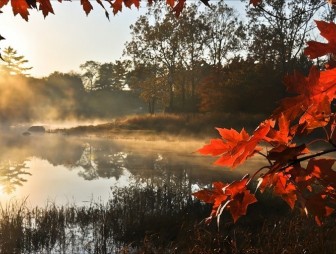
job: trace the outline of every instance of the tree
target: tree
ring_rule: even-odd
[[[27,75],[27,71],[32,69],[32,67],[27,67],[25,66],[28,62],[23,55],[18,55],[17,51],[11,47],[6,47],[2,52],[2,57],[3,61],[0,66],[2,70],[3,71],[11,75],[17,75],[19,74],[23,75]]]
[[[298,66],[296,61],[302,54],[302,50],[308,37],[313,29],[313,25],[311,23],[312,19],[317,12],[325,3],[318,0],[295,0],[291,1],[277,0],[266,0],[261,3],[259,8],[250,8],[247,13],[248,20],[248,24],[247,30],[249,34],[248,53],[254,59],[264,64],[272,64],[275,68],[280,69],[280,74],[285,74],[294,70]]]
[[[153,115],[156,111],[158,106],[160,106],[160,108],[164,108],[167,104],[169,99],[169,91],[167,88],[165,75],[163,71],[159,69],[154,65],[137,65],[133,70],[128,73],[127,78],[129,86],[132,90],[139,94],[140,97],[147,103],[148,107],[148,112]]]
[[[0,178],[0,182],[3,189],[2,191],[6,193],[6,194],[10,194],[16,190],[17,186],[22,186],[24,182],[26,182],[25,176],[29,175],[30,177],[31,173],[26,170],[29,169],[25,164],[25,162],[2,161],[0,164],[0,171],[1,173]]]
[[[83,81],[87,90],[91,92],[97,90],[102,90],[119,91],[123,89],[126,84],[126,74],[130,66],[130,62],[126,60],[122,61],[118,60],[113,63],[99,63],[95,61],[88,61],[79,66],[84,72],[82,76]]]
[[[155,15],[156,19],[154,25],[150,24],[149,18],[146,16],[141,16],[131,28],[132,40],[126,44],[126,55],[130,56],[134,65],[141,64],[147,65],[154,63],[158,66],[155,68],[164,68],[166,75],[166,84],[169,90],[169,101],[167,111],[173,111],[174,107],[174,87],[176,87],[175,80],[178,60],[179,42],[177,34],[175,32],[175,28],[178,24],[176,19],[173,18],[171,13],[168,13],[162,17],[161,15]]]
[[[336,123],[335,113],[330,106],[336,96],[336,70],[333,60],[336,54],[336,25],[332,22],[317,21],[316,23],[321,35],[327,39],[327,43],[310,41],[304,53],[313,59],[330,54],[330,61],[321,72],[316,65],[311,68],[308,76],[295,72],[285,77],[285,84],[288,91],[295,95],[283,99],[270,117],[258,125],[257,129],[250,135],[243,129],[239,132],[232,129],[218,128],[221,138],[211,140],[209,144],[200,149],[201,153],[220,157],[215,164],[234,168],[243,163],[249,158],[258,154],[266,158],[267,165],[255,171],[252,177],[247,176],[240,180],[228,184],[220,182],[214,182],[214,190],[203,190],[193,194],[198,198],[214,204],[210,217],[220,217],[225,208],[230,211],[235,222],[241,216],[246,214],[247,207],[251,204],[256,202],[255,196],[246,188],[254,177],[260,176],[259,189],[263,192],[266,188],[270,188],[293,208],[297,205],[314,216],[317,223],[321,225],[321,220],[333,212],[336,201],[336,172],[331,168],[336,160],[328,158],[320,158],[320,156],[336,151],[335,129]],[[320,128],[324,129],[325,137],[323,141],[330,147],[318,153],[314,153],[309,150],[311,143],[297,145],[294,139],[298,134],[308,135],[313,131]],[[19,14],[28,21],[28,8],[37,8],[36,1],[21,1],[10,1],[15,14]],[[110,3],[115,13],[121,10],[123,2],[126,6],[139,5],[139,0],[118,0]],[[185,0],[179,0],[175,5],[175,1],[167,1],[177,16],[179,16],[185,4]],[[39,9],[46,15],[53,12],[50,2],[46,1],[39,1]],[[90,13],[92,6],[88,0],[83,0],[81,3],[86,13]],[[262,8],[262,0],[251,0],[252,5]],[[271,148],[263,151],[259,144],[265,141]],[[0,8],[10,2],[5,0],[0,2]],[[308,161],[308,165],[302,165],[302,161]],[[103,2],[98,1],[104,9]],[[316,143],[322,139],[312,140]],[[203,1],[207,6],[209,1]]]
[[[118,91],[122,90],[125,86],[126,84],[125,82],[126,74],[130,64],[129,61],[125,60],[126,61],[117,61],[114,63],[104,63],[99,66],[98,71],[98,75],[97,79],[95,83],[95,90],[101,90]]]
[[[86,90],[91,91],[91,93],[94,89],[96,81],[98,77],[100,65],[98,62],[94,61],[88,61],[83,64],[80,65],[80,69],[85,73],[82,74],[82,78],[85,85]]]
[[[238,22],[238,18],[233,10],[221,2],[218,8],[214,6],[213,10],[199,13],[196,5],[192,5],[185,10],[178,20],[170,13],[155,9],[146,15],[139,18],[135,24],[131,26],[132,34],[132,40],[126,44],[126,49],[125,54],[131,58],[134,66],[141,65],[156,65],[158,69],[162,69],[166,79],[165,83],[169,92],[169,99],[166,111],[183,112],[196,111],[198,99],[196,96],[196,87],[203,78],[204,72],[202,69],[207,69],[207,65],[213,65],[219,68],[227,61],[230,54],[233,55],[238,52],[242,43],[241,39],[242,35],[242,23]],[[216,25],[216,29],[213,29],[214,17],[218,18]],[[155,19],[152,21],[150,17],[154,15]]]
[[[242,21],[240,21],[238,16],[233,8],[228,7],[223,1],[219,1],[216,5],[212,5],[210,10],[210,8],[205,9],[204,14],[200,16],[201,21],[207,26],[205,38],[205,45],[208,51],[209,58],[210,64],[215,66],[222,67],[227,60],[228,62],[228,54],[234,55],[236,51],[237,52],[242,52],[243,44],[241,39],[245,37]]]
[[[69,118],[74,116],[79,117],[86,111],[84,102],[85,96],[85,89],[81,78],[78,74],[74,73],[66,73],[54,72],[48,76],[45,80],[45,85],[43,91],[38,91],[43,93],[42,99],[44,100],[44,107],[39,106],[38,112],[44,115],[44,117],[52,119],[64,119]]]
[[[198,92],[200,97],[199,110],[202,112],[218,112],[241,113],[246,113],[252,115],[269,115],[282,97],[284,93],[281,77],[278,70],[274,69],[273,65],[262,63],[255,63],[254,58],[249,58],[245,59],[241,57],[232,58],[223,68],[210,68],[208,75],[203,78],[198,88]]]

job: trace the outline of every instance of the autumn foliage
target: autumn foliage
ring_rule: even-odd
[[[0,0],[0,9],[4,6],[10,3],[14,15],[20,14],[19,15],[28,22],[29,17],[29,13],[31,9],[36,9],[42,12],[45,17],[50,14],[54,14],[54,12],[51,0]],[[122,11],[123,6],[129,8],[133,7],[140,8],[140,0],[96,0],[95,2],[104,9],[106,17],[109,18],[109,11],[111,11],[114,15]],[[184,7],[186,0],[166,0],[166,4],[171,7],[176,16],[179,16]],[[79,0],[80,3],[87,16],[93,9],[93,6],[89,0]],[[146,2],[150,5],[157,0],[149,0]],[[204,4],[205,2],[208,6],[208,0],[203,0]],[[58,0],[58,2],[62,3],[62,0]]]
[[[251,136],[243,129],[239,132],[232,129],[217,129],[221,138],[211,140],[209,144],[198,150],[202,154],[220,157],[215,161],[216,165],[228,167],[233,169],[253,156],[263,156],[266,162],[264,166],[256,170],[252,176],[245,176],[242,180],[231,183],[214,182],[212,190],[201,190],[193,194],[197,198],[213,205],[213,209],[207,221],[214,217],[218,219],[224,210],[228,210],[235,221],[241,216],[246,214],[247,206],[257,201],[255,197],[247,188],[253,179],[258,181],[257,188],[261,193],[270,188],[275,195],[281,197],[293,210],[296,206],[314,217],[317,224],[321,225],[323,218],[328,216],[334,211],[336,203],[336,173],[332,168],[336,160],[322,156],[336,151],[336,116],[332,109],[331,105],[336,97],[336,68],[332,68],[333,64],[333,59],[336,53],[336,26],[333,22],[315,21],[322,36],[327,39],[328,43],[309,41],[304,53],[312,59],[328,54],[330,60],[323,72],[316,66],[312,67],[307,77],[297,71],[284,77],[284,83],[291,96],[281,100],[278,106],[270,117],[259,125]],[[309,141],[309,134],[318,129],[323,129],[324,137]],[[322,142],[326,148],[320,152],[314,152],[311,146],[318,142]],[[299,144],[294,142],[297,136],[305,137],[306,143]]]
[[[54,14],[51,0],[0,0],[0,9],[4,6],[10,3],[14,15],[18,14],[24,19],[28,22],[29,14],[30,9],[36,9],[42,12],[45,18],[49,14]],[[114,15],[122,11],[123,7],[132,8],[132,6],[139,8],[141,0],[94,0],[98,5],[104,9],[106,17],[109,18],[109,10],[111,10]],[[171,7],[172,12],[178,17],[181,13],[185,6],[187,0],[165,0],[166,4]],[[80,3],[87,16],[93,9],[93,6],[89,0],[79,0]],[[260,4],[262,0],[250,0],[250,4],[256,6]],[[158,2],[160,0],[146,0],[147,4],[151,6],[154,2]],[[209,4],[209,0],[201,0],[206,6],[210,6]],[[58,0],[59,3],[63,2],[62,0]]]
[[[334,211],[336,203],[336,172],[331,168],[336,160],[332,158],[326,158],[322,156],[336,151],[336,116],[332,109],[331,105],[336,96],[336,70],[335,66],[336,44],[336,24],[332,22],[316,21],[317,26],[327,43],[309,41],[304,53],[312,59],[327,55],[329,56],[329,62],[322,71],[316,66],[311,67],[308,77],[296,71],[284,78],[284,83],[291,96],[283,99],[270,117],[261,123],[251,135],[244,129],[237,131],[233,129],[217,128],[221,138],[214,139],[198,151],[202,154],[220,157],[215,161],[216,165],[228,167],[233,169],[255,156],[261,156],[265,158],[265,166],[258,169],[251,176],[247,175],[243,179],[230,183],[214,182],[211,190],[201,190],[193,194],[197,198],[213,205],[212,211],[208,221],[216,216],[218,221],[223,211],[228,210],[235,221],[245,214],[249,205],[257,202],[255,195],[247,188],[254,179],[258,181],[257,189],[262,192],[269,188],[276,195],[280,197],[293,209],[297,207],[314,217],[319,226],[324,218],[328,216]],[[0,0],[0,9],[4,6],[10,4],[14,15],[19,15],[24,19],[28,21],[30,9],[36,9],[42,12],[45,17],[54,12],[51,0]],[[95,0],[103,8],[108,19],[110,10],[114,15],[121,11],[124,6],[130,8],[134,6],[139,9],[140,0]],[[295,143],[295,138],[302,135],[308,139],[308,135],[317,129],[323,129],[324,137],[300,144]],[[165,2],[178,17],[186,4],[186,0],[166,0]],[[88,0],[80,0],[80,4],[87,15],[93,10],[93,4]],[[322,152],[314,152],[311,145],[321,141],[327,146]],[[261,5],[261,0],[250,0],[250,5],[257,6]],[[205,5],[209,5],[209,0],[201,0]],[[148,5],[152,4],[156,0],[147,0]],[[4,38],[0,36],[0,40]]]

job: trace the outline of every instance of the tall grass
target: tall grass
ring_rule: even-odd
[[[236,114],[228,113],[213,113],[211,114],[167,114],[145,115],[135,115],[116,119],[109,123],[92,126],[80,126],[65,130],[66,129],[56,130],[69,134],[79,134],[84,132],[101,133],[112,131],[116,132],[125,131],[133,131],[129,134],[134,135],[134,131],[140,131],[152,133],[162,133],[178,135],[190,136],[192,137],[202,135],[202,137],[216,134],[215,127],[235,128],[240,129],[243,127],[246,129],[251,130],[255,129],[258,124],[266,116],[255,114],[255,115],[240,113]]]
[[[239,220],[237,224],[233,224],[227,213],[223,215],[222,221],[219,230],[214,222],[209,227],[200,222],[210,213],[210,207],[199,203],[190,198],[190,186],[159,186],[148,185],[114,189],[110,200],[105,203],[98,203],[92,202],[86,206],[78,206],[71,204],[64,206],[57,206],[51,203],[45,207],[28,208],[25,201],[21,202],[13,201],[0,207],[0,253],[116,253],[269,253],[335,253],[336,247],[336,230],[334,218],[330,218],[323,227],[316,226],[313,221],[287,209],[280,200],[267,200],[267,203],[252,206],[247,216]]]

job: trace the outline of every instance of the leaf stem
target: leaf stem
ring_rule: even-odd
[[[247,186],[255,176],[263,170],[267,168],[270,169],[270,166],[264,166],[260,168],[251,176],[251,177],[246,184]]]
[[[267,155],[266,155],[263,153],[259,151],[258,154],[266,158],[268,161],[271,167],[273,165],[272,162],[268,159]]]
[[[302,157],[292,161],[292,162],[289,163],[285,166],[279,169],[279,171],[282,171],[289,167],[306,160],[308,160],[312,158],[313,158],[326,154],[334,152],[336,152],[336,148],[330,148],[332,149],[328,149],[314,154]]]

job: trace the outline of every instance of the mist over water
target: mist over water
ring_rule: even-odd
[[[24,136],[19,128],[13,128],[1,134],[0,145],[0,203],[15,199],[23,199],[28,197],[28,204],[44,206],[48,201],[63,204],[75,202],[80,204],[91,201],[107,201],[114,187],[133,186],[143,187],[148,185],[165,186],[190,184],[190,192],[200,187],[207,186],[218,179],[231,181],[239,175],[245,174],[244,170],[238,170],[239,174],[222,168],[211,166],[212,158],[204,157],[194,153],[203,143],[196,141],[185,142],[175,141],[153,141],[142,139],[120,139],[110,140],[93,137],[74,137],[48,133],[41,134],[35,133],[29,136]]]
[[[97,91],[87,92],[84,88],[81,78],[76,74],[67,74],[55,72],[46,78],[40,79],[18,75],[11,75],[7,73],[1,73],[0,78],[0,122],[3,127],[25,123],[54,123],[82,121],[85,122],[97,122],[97,119],[105,121],[125,115],[143,113],[144,105],[135,93],[128,91]]]

